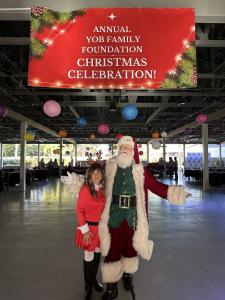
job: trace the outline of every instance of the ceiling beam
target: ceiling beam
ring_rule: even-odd
[[[198,122],[194,121],[193,122],[186,124],[168,133],[167,137],[169,138],[174,136],[184,131],[186,127],[187,128],[194,128],[200,126],[200,124]],[[225,107],[224,109],[217,111],[213,113],[207,115],[208,121],[208,122],[219,119],[225,116]]]
[[[58,138],[60,139],[56,131],[53,130],[31,119],[23,115],[12,110],[8,108],[7,109],[7,113],[6,117],[8,117],[12,119],[16,120],[20,122],[27,122],[30,126],[48,134]],[[63,139],[71,143],[75,142],[74,141],[74,140],[66,138]]]
[[[170,90],[172,91],[164,90],[124,90],[123,92],[123,96],[163,96],[176,97],[180,96],[201,97],[208,96],[210,91],[211,93],[213,90],[207,91],[209,90],[186,89],[188,90]],[[57,90],[53,91],[49,89],[44,91],[42,90],[37,89],[33,91],[32,90],[32,94],[37,96],[42,95],[57,96],[94,96],[92,97],[101,96],[120,96],[120,92],[102,90],[98,91],[83,90],[79,91],[61,91]],[[11,96],[17,96],[26,95],[26,93],[22,90],[9,90],[8,93]],[[223,92],[215,92],[212,96],[219,97],[224,97],[225,95],[225,91]],[[1,91],[0,95],[2,95]]]

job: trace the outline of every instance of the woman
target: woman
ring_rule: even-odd
[[[98,223],[103,210],[105,205],[104,184],[104,173],[103,169],[100,165],[95,163],[91,165],[87,171],[85,184],[82,187],[78,195],[76,211],[78,223],[76,234],[75,244],[80,248],[84,249],[84,259],[83,263],[84,269],[85,291],[84,299],[86,300],[90,299],[92,291],[92,285],[98,291],[103,291],[103,287],[96,279],[96,277],[100,260],[100,242],[98,234]]]

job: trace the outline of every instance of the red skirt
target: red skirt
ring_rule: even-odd
[[[80,229],[78,227],[76,230],[75,234],[75,238],[74,242],[76,246],[80,248],[91,252],[96,250],[94,249],[96,248],[100,248],[100,241],[98,233],[98,226],[90,226],[89,224],[89,228],[91,233],[91,241],[89,245],[84,245],[83,239],[83,235]]]

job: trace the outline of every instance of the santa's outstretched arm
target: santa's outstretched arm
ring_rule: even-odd
[[[149,190],[160,197],[161,197],[168,200],[171,204],[182,204],[184,203],[186,198],[191,195],[191,194],[187,192],[184,186],[180,185],[167,185],[160,182],[152,175],[150,171],[148,171],[145,167],[144,175],[145,181],[144,179],[145,190]]]

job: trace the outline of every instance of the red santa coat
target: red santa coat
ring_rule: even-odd
[[[144,183],[145,199],[146,211],[148,215],[148,190],[149,190],[155,194],[162,198],[167,199],[168,189],[168,185],[166,185],[156,180],[156,179],[145,167],[144,170]]]
[[[98,225],[89,225],[89,229],[91,233],[91,243],[87,246],[83,244],[83,236],[79,227],[86,225],[89,222],[99,222],[102,213],[105,205],[105,196],[103,190],[101,189],[97,192],[97,196],[93,197],[90,193],[89,189],[87,185],[83,185],[78,195],[76,210],[76,213],[78,222],[78,226],[76,232],[75,244],[79,247],[84,249],[88,251],[94,251],[96,247],[100,247],[100,242],[98,232]]]

